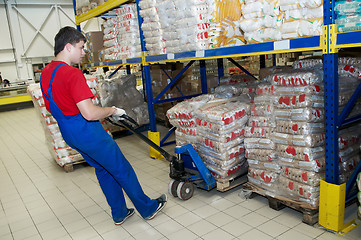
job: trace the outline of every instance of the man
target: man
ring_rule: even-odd
[[[157,213],[164,207],[167,201],[167,196],[164,194],[156,199],[151,199],[145,195],[139,183],[135,173],[130,164],[123,155],[116,143],[103,128],[98,120],[111,116],[115,118],[125,114],[125,110],[114,107],[98,107],[92,103],[91,98],[94,97],[88,86],[81,70],[73,67],[71,65],[80,63],[85,54],[84,49],[85,37],[73,27],[64,27],[59,31],[55,37],[55,45],[54,50],[55,60],[48,64],[42,72],[41,79],[41,86],[45,101],[46,107],[52,114],[57,121],[63,137],[67,144],[78,151],[90,165],[94,167],[97,178],[108,203],[111,207],[112,217],[116,225],[120,225],[128,218],[134,214],[134,209],[128,209],[124,198],[123,191],[124,190],[142,217],[147,220],[154,218]]]

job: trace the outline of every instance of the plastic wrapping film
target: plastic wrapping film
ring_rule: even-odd
[[[276,145],[273,140],[265,138],[247,138],[244,140],[244,144],[247,149],[271,149],[275,150],[276,149]]]
[[[335,4],[335,12],[337,17],[335,21],[336,25],[337,23],[337,28],[339,32],[360,30],[361,28],[361,23],[360,25],[361,19],[361,1],[357,0],[351,1],[347,1],[343,0],[345,1],[336,1]]]
[[[320,69],[308,70],[298,69],[294,69],[296,70],[291,70],[277,73],[270,75],[267,79],[271,84],[275,85],[292,86],[313,85],[318,85],[323,83],[323,71]]]
[[[248,163],[251,168],[264,169],[270,171],[272,171],[276,173],[280,173],[282,169],[278,162],[266,162],[258,160],[248,159],[247,158]]]
[[[350,146],[359,144],[360,142],[361,133],[360,131],[360,127],[358,124],[357,126],[340,130],[339,133],[339,140],[338,138],[339,146],[339,151],[340,151],[344,150]]]
[[[245,155],[247,159],[253,159],[265,162],[270,162],[277,161],[277,156],[276,152],[272,149],[262,149],[250,148],[246,148]]]
[[[278,173],[273,171],[269,171],[264,169],[253,168],[250,166],[248,170],[248,176],[249,176],[262,182],[264,183],[262,184],[266,184],[270,187],[272,185],[277,184],[279,175],[281,175]]]
[[[316,187],[301,183],[290,179],[281,175],[279,177],[279,189],[282,194],[292,199],[299,201],[308,203],[312,206],[314,207],[318,207],[319,201],[320,187],[318,186]]]
[[[272,116],[274,113],[274,105],[272,104],[265,104],[259,105],[253,104],[251,107],[251,116]]]
[[[221,142],[197,135],[197,144],[204,147],[211,149],[214,151],[219,152],[224,152],[231,148],[241,144],[244,140],[244,138],[240,138],[240,137],[225,143],[223,142]]]
[[[289,167],[306,170],[308,171],[319,172],[325,171],[325,157],[323,156],[315,160],[305,161],[301,160],[297,160],[293,158],[287,158],[279,156],[278,155],[279,162],[281,166],[285,167]]]
[[[31,97],[35,108],[38,113],[40,121],[43,127],[47,146],[51,155],[58,165],[63,166],[66,164],[80,161],[84,158],[76,151],[68,146],[63,139],[60,132],[57,122],[47,110],[45,104],[39,83],[29,85],[27,89],[28,93]]]
[[[276,132],[273,134],[273,138],[274,142],[278,144],[289,145],[304,147],[314,147],[323,146],[325,143],[325,134],[323,133],[312,134],[304,135],[296,135],[281,133]]]
[[[243,84],[240,86],[254,86],[256,81],[256,79],[248,75],[232,75],[230,76],[224,76],[220,78],[220,85],[235,84]]]
[[[316,187],[320,185],[320,180],[325,177],[325,173],[323,172],[316,172],[303,170],[295,168],[288,167],[284,167],[283,169],[282,167],[282,175],[292,180],[312,186]]]
[[[248,126],[257,127],[276,127],[276,122],[273,116],[268,117],[252,116],[250,116],[248,122]]]
[[[200,155],[204,155],[213,157],[223,161],[227,161],[239,156],[244,156],[245,149],[243,144],[240,144],[240,145],[233,147],[229,149],[225,152],[216,152],[205,147],[201,146],[199,146],[199,151]]]
[[[279,157],[290,158],[303,161],[309,161],[316,160],[320,158],[325,156],[325,151],[324,147],[311,147],[313,148],[305,147],[299,147],[287,145],[279,144],[277,144],[277,153]]]
[[[223,143],[227,143],[235,139],[244,137],[245,131],[244,127],[235,125],[235,126],[229,129],[226,130],[228,131],[223,131],[213,132],[206,130],[206,131],[199,127],[197,127],[197,134],[205,138]]]
[[[316,108],[306,107],[308,108],[288,109],[278,109],[274,110],[274,115],[276,120],[280,120],[289,121],[289,120],[293,121],[310,122],[308,123],[323,122],[324,120],[324,109],[322,108]]]
[[[285,133],[297,135],[306,135],[311,134],[322,133],[325,131],[324,127],[324,123],[310,123],[306,122],[290,121],[277,121],[276,132],[283,133]]]
[[[358,143],[353,145],[349,146],[346,148],[342,150],[339,150],[339,162],[344,162],[348,160],[351,157],[356,154],[359,154],[360,151]]]
[[[255,138],[273,138],[274,128],[264,127],[246,127],[245,130],[245,135],[246,137]]]
[[[284,95],[279,96],[276,102],[275,101],[275,106],[278,108],[303,108],[307,107],[316,108],[323,108],[324,106],[324,97],[322,96],[316,95],[302,94],[300,95],[289,95],[291,96]]]
[[[247,173],[248,165],[247,161],[242,161],[228,170],[224,171],[219,171],[211,166],[208,167],[211,172],[211,173],[215,179],[219,182],[225,181],[228,182],[235,178],[244,174]]]
[[[136,80],[134,75],[125,75],[123,76],[114,78],[102,81],[99,84],[99,94],[101,105],[104,107],[108,107],[115,106],[124,109],[128,115],[136,121],[139,125],[143,125],[149,123],[148,107],[144,100],[142,95],[136,88]]]
[[[236,166],[246,161],[243,155],[238,156],[226,161],[220,160],[217,158],[206,155],[202,155],[201,158],[205,164],[208,168],[212,168],[212,170],[216,170],[215,172],[219,175],[223,175],[225,174],[220,174],[220,172],[227,171],[234,168]]]
[[[242,94],[245,94],[255,92],[256,88],[256,84],[248,85],[246,87],[244,83],[236,83],[234,84],[222,85],[215,88],[215,93],[216,97],[221,98],[230,98],[238,96]]]

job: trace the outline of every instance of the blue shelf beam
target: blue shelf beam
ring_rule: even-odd
[[[207,94],[208,92],[207,82],[206,65],[205,60],[199,60],[200,66],[200,70],[201,84],[201,88],[202,94]]]
[[[351,191],[353,186],[355,185],[357,176],[358,174],[361,170],[361,162],[359,162],[352,174],[346,185],[346,199],[348,198],[352,198],[352,196],[350,194]]]
[[[361,94],[361,83],[360,83],[353,94],[350,99],[346,105],[338,118],[338,126],[340,127],[342,126],[346,126],[345,121],[346,118],[354,106],[356,102]],[[353,123],[354,121],[347,120],[347,124]],[[353,119],[356,120],[358,119]]]
[[[176,127],[172,127],[160,142],[160,146],[164,146],[169,145],[173,143],[174,143],[174,141],[167,143],[165,143],[165,142],[176,129]]]
[[[220,80],[224,75],[224,68],[223,59],[221,58],[219,59],[217,59],[218,73],[218,85],[220,85]]]
[[[194,97],[196,97],[202,94],[195,94],[193,95],[184,96],[180,97],[172,98],[167,99],[159,100],[156,102],[153,103],[156,104],[163,103],[167,102],[178,101],[185,99],[188,99]]]

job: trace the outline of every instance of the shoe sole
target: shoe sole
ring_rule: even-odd
[[[165,207],[167,203],[167,195],[164,196],[166,196],[165,203],[160,209],[156,210],[156,212],[150,217],[145,219],[147,220],[151,220]]]
[[[117,223],[114,222],[114,224],[118,226],[123,224],[127,219],[134,215],[135,211],[134,210],[131,214],[126,216],[121,222]]]

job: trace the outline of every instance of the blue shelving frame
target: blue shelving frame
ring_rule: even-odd
[[[218,73],[219,77],[224,76],[223,63],[223,58],[290,52],[295,52],[319,50],[324,50],[325,98],[325,118],[326,182],[335,184],[339,184],[338,141],[338,133],[340,127],[344,127],[361,119],[361,114],[352,118],[347,118],[347,115],[351,109],[354,103],[361,93],[361,85],[358,86],[353,96],[339,116],[338,110],[338,53],[332,51],[332,48],[337,48],[361,46],[361,31],[348,32],[335,34],[334,38],[328,38],[332,34],[328,27],[325,36],[319,36],[253,44],[238,46],[204,50],[148,56],[146,50],[143,33],[141,27],[142,19],[139,13],[139,0],[136,0],[138,15],[139,27],[141,39],[142,57],[97,63],[88,64],[87,67],[94,67],[135,64],[142,64],[143,84],[145,89],[148,106],[150,122],[150,130],[156,132],[156,124],[154,108],[154,104],[181,99],[193,96],[183,96],[179,98],[160,100],[161,95],[153,96],[149,63],[171,62],[178,61],[200,61],[200,66],[202,89],[202,94],[207,93],[207,88],[205,59],[218,59]],[[324,25],[333,27],[335,22],[334,1],[324,1]],[[355,182],[356,173],[361,170],[361,165],[360,163],[347,185],[348,200],[352,198],[350,191]],[[175,84],[178,76],[171,81],[171,85]],[[162,92],[163,95],[170,86],[167,86]],[[164,145],[164,139],[160,142]],[[166,137],[171,134],[169,132]]]

